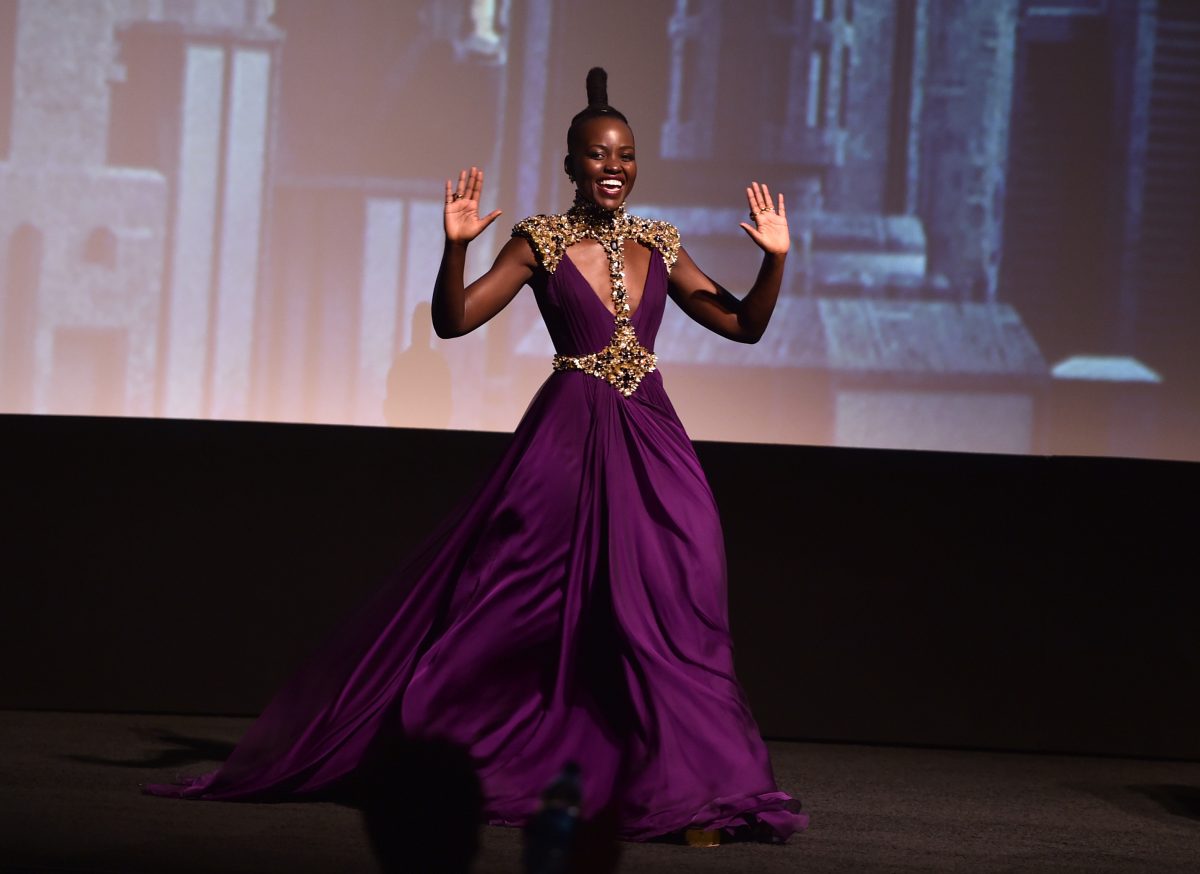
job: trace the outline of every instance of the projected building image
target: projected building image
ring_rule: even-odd
[[[485,270],[517,218],[566,208],[572,192],[561,167],[567,121],[580,108],[582,71],[597,62],[610,68],[610,96],[633,123],[642,168],[630,211],[676,223],[694,260],[734,293],[745,292],[756,270],[756,251],[739,228],[748,181],[766,181],[787,196],[793,241],[783,295],[766,336],[754,347],[728,343],[669,311],[655,349],[682,418],[695,438],[1007,452],[1108,454],[1200,458],[1200,368],[1188,336],[1200,315],[1195,288],[1200,170],[1200,11],[1182,0],[935,2],[931,0],[683,0],[615,4],[639,22],[635,37],[599,52],[591,36],[604,16],[579,0],[363,0],[334,4],[314,0],[73,3],[0,0],[0,407],[4,412],[240,419],[509,430],[549,371],[550,344],[528,293],[474,336],[444,343],[430,335],[427,304],[441,249],[442,180],[475,163],[487,172],[485,200],[506,213],[471,249],[468,273]]]

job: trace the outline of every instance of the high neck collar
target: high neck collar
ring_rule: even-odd
[[[573,205],[567,213],[570,218],[584,223],[591,227],[598,229],[612,227],[625,220],[626,216],[624,203],[613,210],[607,210],[585,198],[577,190]]]

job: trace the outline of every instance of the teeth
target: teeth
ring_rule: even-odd
[[[604,180],[599,183],[601,187],[609,188],[614,190],[618,189],[622,187],[622,182],[615,180]]]

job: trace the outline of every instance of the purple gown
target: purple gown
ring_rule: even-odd
[[[529,405],[502,460],[485,482],[283,687],[220,769],[180,784],[147,787],[154,794],[225,800],[288,800],[325,794],[351,778],[384,732],[411,738],[446,738],[464,745],[476,763],[490,823],[520,826],[537,807],[540,792],[570,759],[582,765],[584,816],[615,806],[623,839],[643,840],[688,828],[750,829],[758,839],[781,841],[808,824],[798,802],[776,788],[766,750],[734,673],[726,603],[725,555],[717,509],[695,453],[655,370],[628,399],[601,379],[577,371],[553,372]],[[557,352],[577,356],[605,347],[613,328],[613,315],[566,256],[552,275],[539,268],[531,284]],[[652,350],[667,296],[667,270],[660,253],[653,249],[646,287],[631,320],[642,343]]]

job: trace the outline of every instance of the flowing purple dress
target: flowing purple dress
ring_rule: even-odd
[[[766,750],[734,673],[726,603],[725,558],[718,511],[689,439],[668,400],[659,371],[649,373],[630,398],[585,372],[553,372],[532,401],[502,461],[483,484],[284,686],[220,769],[178,785],[148,786],[153,794],[227,800],[289,800],[325,794],[369,764],[369,751],[384,733],[462,743],[476,763],[491,824],[521,825],[536,810],[540,792],[570,759],[582,765],[584,815],[615,806],[623,839],[642,840],[688,828],[751,829],[759,839],[781,841],[808,823],[798,802],[776,788]],[[566,256],[552,274],[539,268],[531,285],[557,352],[577,356],[605,347],[613,328],[613,315]],[[667,298],[667,270],[660,252],[654,249],[643,296],[631,319],[641,342],[652,349]]]

